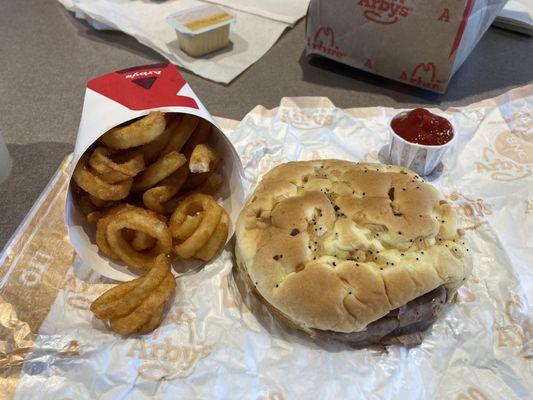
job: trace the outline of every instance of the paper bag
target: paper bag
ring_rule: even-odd
[[[241,178],[243,174],[242,164],[233,146],[220,129],[215,121],[174,66],[170,64],[164,63],[130,68],[114,72],[88,81],[81,120],[74,151],[71,174],[83,153],[101,136],[110,129],[124,122],[146,115],[151,111],[158,110],[164,112],[193,114],[210,122],[214,127],[208,143],[222,156],[219,172],[224,178],[224,183],[216,197],[228,213],[231,220],[228,240],[232,236],[235,223],[244,202],[244,195]],[[83,214],[78,209],[73,195],[72,180],[70,178],[65,210],[65,215],[70,239],[76,252],[84,262],[100,274],[109,278],[122,281],[129,280],[137,276],[139,271],[125,265],[110,261],[98,248],[95,241],[95,227],[87,222]],[[177,260],[172,263],[175,270],[186,270],[199,265],[200,261],[183,261]]]
[[[445,92],[450,79],[461,65],[504,6],[507,0],[434,0],[430,1],[414,0],[312,0],[309,7],[307,23],[307,54],[323,56],[363,70],[414,86],[441,93]]]

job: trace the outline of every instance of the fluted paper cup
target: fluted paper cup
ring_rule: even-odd
[[[408,168],[422,176],[430,175],[441,161],[444,154],[453,144],[457,133],[454,133],[450,141],[442,145],[425,145],[409,142],[401,137],[389,126],[390,135],[389,158],[389,163]]]
[[[99,250],[95,240],[95,226],[87,222],[86,218],[78,209],[73,192],[72,173],[81,156],[108,130],[130,120],[147,115],[150,111],[160,111],[166,113],[183,113],[195,115],[212,123],[213,130],[208,142],[220,154],[221,162],[218,172],[224,177],[224,184],[215,197],[228,213],[231,219],[228,241],[232,237],[236,220],[244,202],[244,193],[242,183],[243,170],[240,159],[232,144],[220,129],[215,121],[174,66],[170,64],[154,64],[117,71],[88,81],[80,125],[76,141],[65,209],[65,216],[70,240],[76,252],[82,260],[98,273],[106,277],[121,281],[126,281],[138,276],[141,271],[127,265],[112,261]],[[204,261],[195,261],[173,260],[174,271],[182,271],[200,266]]]

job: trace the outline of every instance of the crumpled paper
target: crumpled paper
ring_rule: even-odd
[[[34,244],[32,229],[53,229],[59,241],[67,234],[49,220],[57,208],[49,198],[64,197],[63,179],[48,187],[43,198],[51,204],[34,212],[17,235],[27,235],[11,243],[0,258],[0,365],[3,376],[10,377],[14,398],[67,399],[167,398],[210,399],[418,399],[489,400],[528,399],[533,391],[531,302],[533,294],[532,264],[533,233],[533,84],[493,99],[467,107],[436,111],[450,119],[459,133],[454,147],[445,156],[442,166],[428,179],[455,208],[469,239],[474,262],[473,274],[459,291],[457,302],[440,317],[419,347],[408,349],[392,345],[385,350],[373,349],[354,350],[338,343],[317,345],[303,334],[284,327],[246,291],[235,271],[231,245],[197,274],[180,278],[173,303],[160,328],[150,335],[122,338],[112,333],[88,311],[89,303],[112,284],[75,259],[72,265],[57,258],[69,252],[60,250],[61,240],[52,256],[45,252],[31,263],[15,263],[14,258],[26,256]],[[239,125],[220,123],[243,160],[247,190],[252,190],[260,176],[279,163],[291,160],[331,158],[377,162],[386,151],[388,141],[387,122],[398,110],[382,107],[340,110],[325,98],[284,98],[277,109],[254,108]],[[15,290],[24,270],[40,283],[22,288],[7,300],[6,290]],[[30,349],[18,375],[9,374],[22,364],[14,338],[27,340],[19,345]],[[37,302],[32,299],[44,290],[54,291],[54,295]],[[43,315],[43,324],[33,324],[32,313]],[[11,262],[3,266],[6,253]]]
[[[239,0],[235,6],[236,22],[230,26],[230,46],[199,58],[190,57],[180,49],[175,29],[166,22],[166,18],[173,13],[206,3],[201,1],[191,0],[145,1],[118,0],[58,0],[65,8],[88,20],[97,29],[107,29],[120,30],[161,54],[171,62],[187,69],[198,75],[216,82],[229,83],[264,55],[274,44],[285,30],[306,14],[299,15],[296,11],[303,7],[286,6],[279,10],[279,15],[274,13],[278,0],[265,1],[263,5],[249,10],[254,13],[243,12],[240,3],[246,6],[248,2]],[[269,15],[270,19],[263,17],[261,13]],[[298,0],[297,4],[306,3],[302,0]]]

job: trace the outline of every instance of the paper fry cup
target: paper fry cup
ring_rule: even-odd
[[[152,111],[158,110],[167,113],[180,113],[193,114],[210,122],[213,126],[213,131],[208,142],[221,156],[221,164],[217,172],[224,176],[224,184],[215,199],[223,206],[230,216],[231,221],[228,242],[233,234],[236,220],[244,202],[244,193],[242,183],[243,170],[241,162],[232,144],[222,132],[215,121],[174,66],[170,64],[154,64],[117,71],[89,81],[86,90],[80,125],[76,141],[65,209],[65,216],[70,240],[76,252],[84,262],[101,275],[120,281],[126,281],[139,276],[140,270],[110,260],[99,250],[95,240],[95,226],[88,223],[85,216],[79,211],[73,194],[72,173],[81,156],[97,139],[110,129],[120,124],[145,115]],[[173,265],[174,271],[182,271],[202,265],[204,261],[188,261],[174,260]]]
[[[430,175],[440,162],[447,149],[451,147],[455,140],[456,134],[455,132],[450,141],[442,145],[424,145],[409,142],[398,135],[394,131],[389,125],[390,138],[389,155],[389,163],[405,167],[410,169],[420,175],[425,176]]]

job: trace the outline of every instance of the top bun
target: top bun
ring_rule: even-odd
[[[335,160],[318,160],[281,164],[265,175],[241,212],[236,229],[236,254],[239,267],[245,278],[266,305],[287,323],[309,332],[314,329],[342,332],[357,332],[394,309],[442,285],[451,290],[457,289],[470,273],[471,265],[462,231],[458,228],[455,214],[451,206],[440,198],[439,192],[410,170],[396,166]]]

